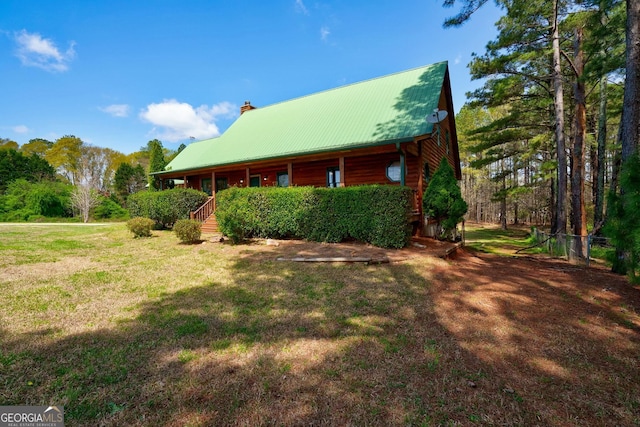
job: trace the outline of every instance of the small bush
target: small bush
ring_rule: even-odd
[[[173,229],[180,241],[184,243],[195,243],[200,241],[201,233],[201,223],[197,221],[193,220],[184,219],[180,219],[174,224]]]
[[[155,225],[155,221],[149,218],[140,217],[136,217],[127,221],[127,228],[133,233],[135,238],[146,237],[151,237],[152,235],[151,231]]]

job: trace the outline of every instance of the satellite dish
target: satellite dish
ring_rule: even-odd
[[[447,117],[448,113],[446,110],[441,110],[435,109],[434,112],[426,116],[425,119],[428,123],[436,124],[441,122],[442,121]]]
[[[433,113],[430,114],[425,117],[426,121],[434,125],[432,136],[435,134],[437,135],[437,142],[438,146],[442,145],[440,144],[440,127],[439,123],[443,121],[447,117],[448,113],[446,110],[440,110],[436,108]]]

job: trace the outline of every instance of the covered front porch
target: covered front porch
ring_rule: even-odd
[[[387,185],[405,185],[411,187],[414,193],[412,222],[419,228],[422,224],[422,212],[421,207],[424,179],[422,160],[418,141],[406,143],[386,145],[364,149],[299,157],[295,157],[243,164],[227,165],[188,171],[164,172],[162,176],[163,183],[171,179],[182,179],[185,188],[193,188],[207,193],[210,197],[208,202],[192,214],[192,218],[207,224],[213,220],[212,216],[215,211],[215,203],[216,193],[230,187],[298,186],[337,187],[372,184]]]

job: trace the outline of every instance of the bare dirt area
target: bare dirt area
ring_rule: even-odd
[[[454,335],[459,344],[489,366],[504,383],[487,385],[501,388],[509,394],[521,397],[540,419],[576,425],[638,425],[640,421],[640,404],[638,398],[640,331],[640,290],[630,285],[625,278],[611,273],[604,268],[575,266],[560,260],[529,257],[509,257],[460,251],[451,265],[436,270],[433,291],[434,305],[440,319]],[[618,418],[624,412],[626,417]]]
[[[448,257],[460,244],[421,237],[413,237],[409,246],[399,249],[386,249],[363,243],[357,242],[331,243],[321,243],[299,240],[254,239],[246,242],[242,245],[234,246],[225,241],[224,244],[229,246],[229,250],[243,252],[259,252],[259,257],[268,258],[275,256],[282,261],[298,260],[303,259],[307,262],[314,262],[318,260],[322,262],[329,262],[333,259],[342,262],[365,262],[376,263],[399,262],[426,256],[443,258]],[[217,242],[221,235],[208,236],[211,241]]]

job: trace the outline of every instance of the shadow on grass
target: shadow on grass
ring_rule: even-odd
[[[274,261],[279,251],[253,248],[237,258],[230,269],[231,282],[210,281],[142,303],[134,320],[123,322],[116,328],[55,338],[58,331],[51,330],[10,339],[0,330],[2,340],[0,405],[63,403],[69,425],[434,425],[482,423],[508,425],[580,425],[585,419],[624,425],[638,412],[638,374],[628,375],[638,354],[637,329],[629,325],[609,329],[606,322],[591,331],[579,320],[617,319],[615,311],[591,299],[591,294],[573,295],[575,283],[567,287],[550,284],[554,274],[571,274],[558,269],[567,264],[541,266],[544,273],[519,269],[506,259],[481,262],[462,261],[453,265],[440,261],[370,266],[358,264],[298,264]],[[594,362],[597,357],[610,357],[609,365]],[[498,279],[488,272],[504,267]]]

